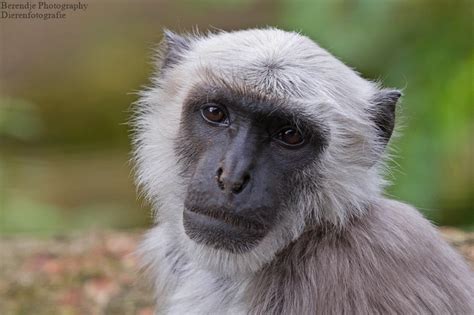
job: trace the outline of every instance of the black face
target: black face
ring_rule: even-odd
[[[325,140],[321,127],[305,121],[296,113],[286,113],[279,109],[282,104],[225,90],[200,88],[190,95],[184,108],[181,134],[176,145],[177,151],[184,167],[183,176],[189,179],[183,219],[185,231],[190,238],[199,243],[234,252],[244,252],[255,246],[272,228],[281,216],[281,205],[295,189],[292,184],[291,178],[317,158],[318,154],[324,146]]]

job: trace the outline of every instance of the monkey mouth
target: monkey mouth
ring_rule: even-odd
[[[208,217],[213,219],[222,221],[227,224],[234,226],[241,229],[252,230],[258,232],[262,232],[267,230],[267,226],[259,221],[246,218],[235,214],[231,214],[229,210],[224,209],[220,210],[216,209],[205,209],[198,207],[192,207],[188,209],[188,211]]]
[[[249,250],[255,246],[268,232],[268,228],[266,225],[254,220],[245,219],[241,217],[229,213],[224,210],[219,211],[213,210],[207,210],[193,207],[191,208],[186,208],[183,213],[183,223],[186,234],[193,240],[198,243],[211,246],[217,249],[224,249],[233,252],[244,252]]]

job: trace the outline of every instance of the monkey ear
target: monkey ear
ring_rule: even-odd
[[[191,48],[192,38],[179,35],[165,28],[163,37],[162,48],[161,68],[165,69],[177,64],[181,61],[183,54]]]
[[[402,95],[401,91],[389,89],[383,89],[375,94],[372,100],[373,107],[372,108],[372,118],[374,121],[379,132],[380,136],[386,143],[390,140],[395,124],[395,119],[396,105],[399,99]]]

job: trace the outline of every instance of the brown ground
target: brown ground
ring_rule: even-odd
[[[0,314],[33,314],[37,315],[64,314],[130,314],[147,315],[152,314],[151,294],[144,281],[140,280],[137,270],[137,260],[133,253],[142,232],[114,232],[110,231],[43,239],[19,236],[3,237],[0,241]],[[466,233],[450,228],[442,228],[444,236],[467,257],[474,269],[474,232]]]

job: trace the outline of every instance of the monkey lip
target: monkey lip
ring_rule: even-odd
[[[244,217],[232,214],[225,210],[210,210],[193,207],[191,208],[186,208],[184,211],[184,216],[190,216],[190,218],[201,220],[207,220],[211,223],[224,224],[237,229],[257,232],[258,233],[265,233],[267,230],[267,226],[258,221],[245,218]]]
[[[185,209],[183,215],[183,223],[185,231],[189,238],[198,243],[210,246],[218,249],[222,249],[236,253],[242,253],[247,251],[256,246],[261,239],[267,234],[266,230],[257,230],[249,226],[243,226],[242,222],[238,225],[221,219],[198,212]]]

